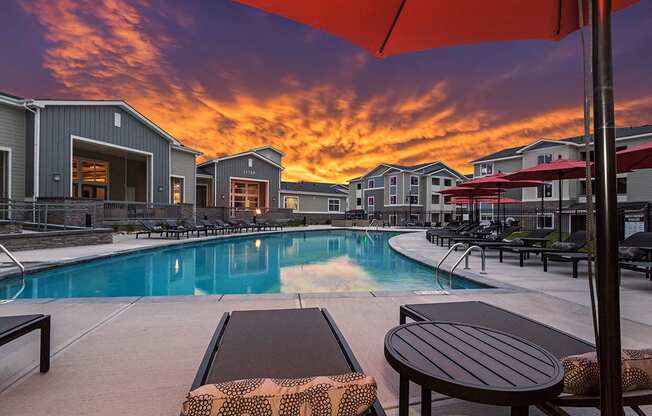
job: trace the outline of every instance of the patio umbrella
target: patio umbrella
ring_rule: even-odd
[[[518,181],[536,180],[543,181],[547,181],[558,180],[559,219],[558,224],[559,240],[562,240],[561,216],[563,211],[562,200],[562,185],[564,179],[575,179],[585,177],[586,162],[578,160],[570,160],[560,158],[550,162],[540,164],[529,168],[525,168],[505,175],[506,179],[512,179]]]
[[[491,188],[497,189],[497,195],[498,215],[499,227],[502,227],[501,214],[501,202],[501,190],[539,186],[543,182],[534,180],[511,180],[506,178],[506,174],[500,172],[494,175],[485,176],[460,184],[459,187],[467,187],[476,189]]]
[[[620,327],[620,311],[617,251],[618,247],[618,231],[616,197],[615,128],[611,42],[611,12],[638,2],[638,0],[532,0],[528,1],[514,0],[479,1],[475,0],[440,1],[393,0],[236,0],[242,3],[275,13],[342,37],[380,56],[439,47],[503,40],[542,39],[559,40],[590,21],[592,37],[593,97],[597,198],[597,220],[601,226],[597,231],[598,312],[600,328],[607,336],[598,338],[598,351],[600,366],[601,410],[603,414],[615,415],[622,412],[622,389]]]
[[[468,187],[463,187],[459,185],[449,188],[445,189],[439,192],[441,194],[448,195],[454,197],[462,197],[466,198],[469,202],[469,211],[471,212],[472,205],[474,205],[479,197],[494,197],[497,193],[504,192],[499,190],[496,188],[482,188],[476,189]]]
[[[652,141],[617,152],[617,166],[619,172],[626,172],[638,169],[647,169],[652,168]]]

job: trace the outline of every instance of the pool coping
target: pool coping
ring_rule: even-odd
[[[59,261],[33,265],[25,265],[25,276],[61,267],[85,263],[96,260],[107,259],[125,255],[133,254],[191,244],[199,244],[222,239],[235,239],[259,236],[297,232],[312,232],[338,230],[385,232],[398,233],[402,234],[423,232],[423,229],[412,229],[376,228],[372,230],[365,227],[335,227],[331,226],[322,228],[305,228],[299,229],[293,228],[269,231],[254,231],[246,233],[227,234],[189,238],[182,240],[170,240],[154,246],[135,247],[117,250],[98,254],[66,258]],[[219,294],[198,296],[194,295],[164,296],[160,297],[166,299],[175,298],[192,299],[206,296],[219,297],[217,301],[228,300],[233,298],[269,296],[274,297],[297,297],[300,302],[301,297],[308,298],[329,296],[334,298],[362,296],[380,297],[397,296],[419,296],[446,295],[458,293],[470,293],[475,290],[484,293],[501,293],[527,290],[520,287],[507,284],[472,273],[465,271],[456,271],[455,275],[490,287],[484,288],[436,290],[378,290],[334,292],[302,292],[259,294]],[[61,300],[85,302],[101,302],[110,299],[120,299],[111,297],[80,297],[72,298],[17,299],[12,301],[31,302],[37,302],[41,303]],[[428,267],[434,267],[426,258],[406,253],[391,242],[401,235],[389,239],[388,244],[394,252]],[[20,271],[0,271],[0,282],[20,276]],[[137,299],[143,296],[132,296]],[[442,267],[445,272],[449,271]]]

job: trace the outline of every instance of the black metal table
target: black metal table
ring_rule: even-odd
[[[421,414],[427,416],[431,415],[431,391],[467,401],[493,405],[510,406],[512,415],[527,415],[529,406],[543,403],[559,396],[563,387],[563,369],[560,362],[551,354],[542,348],[525,340],[506,333],[478,326],[458,323],[425,321],[400,325],[390,330],[386,335],[384,349],[386,360],[400,374],[399,403],[399,416],[408,416],[410,380],[421,386]]]

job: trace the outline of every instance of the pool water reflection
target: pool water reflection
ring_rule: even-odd
[[[370,234],[371,238],[363,232],[343,230],[296,232],[241,237],[159,249],[62,267],[30,275],[20,298],[45,298],[198,295],[215,294],[242,294],[387,290],[423,290],[448,289],[449,276],[440,279],[441,286],[435,285],[433,269],[398,254],[388,246],[388,241],[395,233],[379,232]],[[20,280],[0,281],[0,296],[6,298],[13,296],[20,288]],[[486,286],[458,277],[450,280],[454,289],[481,288]]]

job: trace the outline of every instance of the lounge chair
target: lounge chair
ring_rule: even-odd
[[[448,243],[449,249],[453,242],[454,243],[460,242],[465,243],[472,245],[476,245],[476,243],[489,242],[501,242],[508,237],[513,233],[520,229],[517,227],[507,227],[502,231],[495,234],[487,234],[482,238],[475,236],[466,236],[452,237],[448,239]]]
[[[227,221],[217,220],[215,220],[215,224],[222,229],[223,232],[229,232],[227,233],[237,232],[241,231],[241,227],[234,225],[234,224]]]
[[[504,261],[503,260],[503,250],[500,251],[501,247],[511,248],[509,247],[524,247],[535,243],[531,242],[525,243],[518,238],[511,240],[507,240],[509,234],[506,238],[501,241],[490,241],[486,239],[482,241],[477,241],[472,244],[477,245],[486,251],[488,250],[500,250],[499,258],[500,262]],[[531,231],[526,235],[525,239],[541,239],[545,237],[552,232],[551,230],[541,229]]]
[[[50,315],[45,315],[40,314],[36,315],[4,316],[0,317],[0,346],[4,345],[29,333],[36,330],[40,330],[40,372],[45,373],[49,371],[50,365],[50,334],[51,320]]]
[[[565,254],[577,252],[587,244],[587,235],[586,231],[577,231],[570,235],[563,243],[568,243],[568,247],[563,249],[557,248],[528,247],[518,246],[520,247],[504,246],[499,247],[500,255],[500,261],[502,262],[504,251],[510,251],[519,254],[519,263],[520,267],[524,267],[524,261],[526,257],[533,253],[536,254]]]
[[[652,261],[619,261],[619,270],[624,269],[632,271],[644,273],[647,279],[652,280]]]
[[[469,224],[449,224],[444,227],[440,229],[430,229],[426,231],[426,238],[432,243],[438,244],[438,239],[440,235],[446,235],[455,233],[455,234],[466,229],[470,227]]]
[[[161,236],[167,231],[163,227],[151,221],[145,220],[147,221],[141,221],[142,228],[144,229],[135,233],[137,239],[141,235],[147,234],[148,238],[151,238],[151,234],[158,234]]]
[[[400,306],[399,320],[401,324],[406,322],[407,318],[417,321],[448,321],[478,325],[516,335],[542,347],[559,359],[572,355],[587,353],[595,350],[594,346],[590,343],[539,322],[483,302],[471,301],[467,302],[446,302],[431,304],[417,304]],[[543,411],[547,414],[566,414],[559,407],[592,407],[599,408],[599,396],[580,396],[563,394],[554,400],[541,406]],[[645,415],[639,406],[652,405],[652,390],[642,390],[623,393],[623,405],[631,408],[639,415]]]
[[[168,237],[171,235],[175,236],[178,239],[180,239],[180,236],[184,234],[188,237],[190,237],[190,231],[186,229],[175,220],[171,219],[167,219],[163,224],[163,226],[166,237]]]
[[[224,314],[221,319],[204,355],[191,388],[193,390],[203,385],[250,378],[299,378],[324,375],[335,375],[352,372],[363,372],[352,351],[330,315],[325,309],[308,308],[298,309],[247,311],[238,311]],[[386,415],[377,399],[368,413],[380,416]]]
[[[288,225],[291,220],[289,219],[273,219],[267,222],[267,223],[270,227],[270,231],[273,227],[275,231],[276,230],[281,229],[282,231],[284,227]]]
[[[542,253],[543,268],[547,273],[548,265],[548,261],[572,263],[572,274],[573,278],[578,278],[578,267],[579,261],[588,261],[588,254],[583,252],[569,253]],[[622,248],[641,248],[652,249],[652,232],[638,232],[628,237],[618,245]],[[645,267],[645,264],[649,254],[645,251],[641,251],[640,255],[634,256],[620,256],[619,261],[621,264],[620,268],[637,271],[644,272],[647,276],[649,273]],[[631,263],[630,267],[626,263]]]
[[[198,238],[202,232],[203,234],[204,232],[205,236],[208,236],[208,230],[205,226],[201,225],[194,224],[184,220],[181,225],[182,228],[188,231],[189,235],[192,235],[193,232],[197,234]]]

